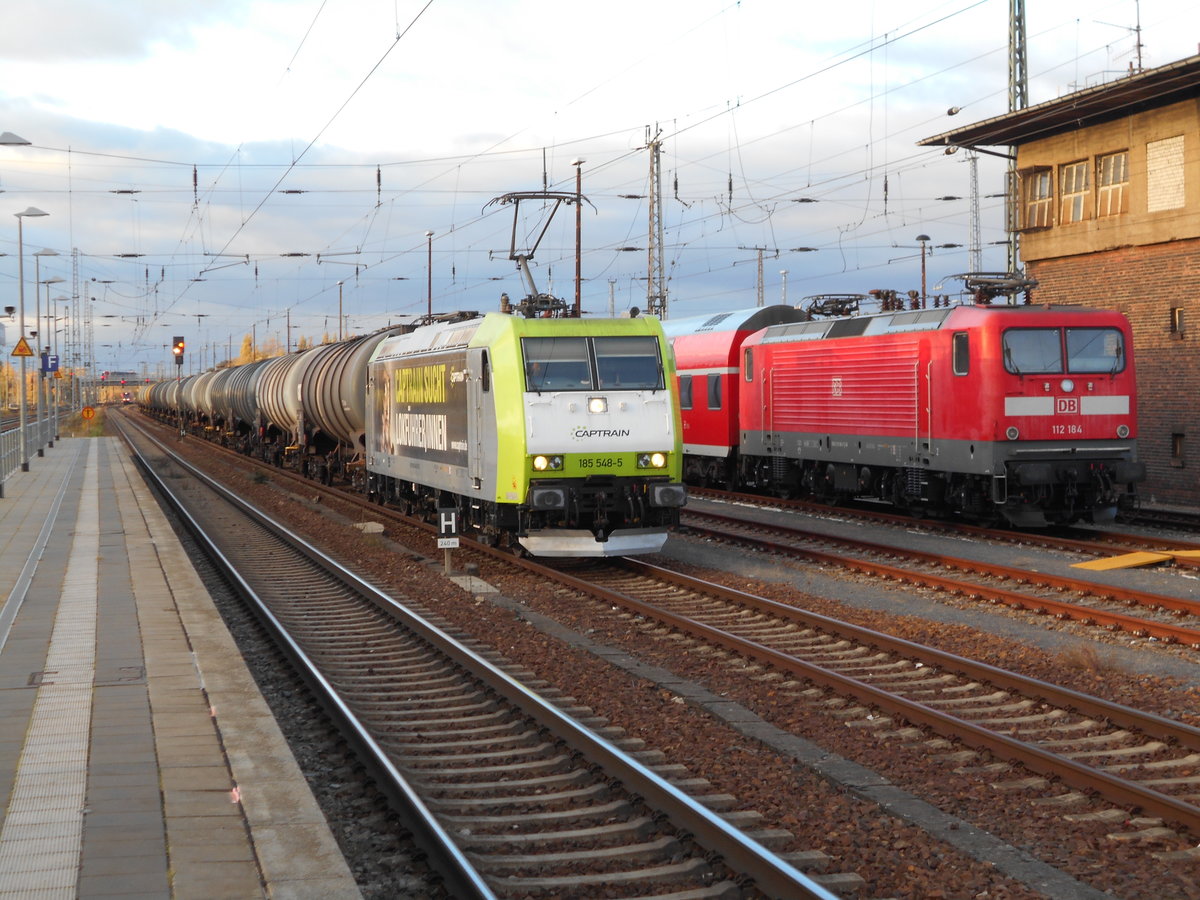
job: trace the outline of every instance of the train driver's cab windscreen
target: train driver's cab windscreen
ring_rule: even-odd
[[[1003,335],[1003,354],[1005,369],[1012,374],[1046,374],[1061,373],[1063,369],[1063,362],[1060,329],[1055,328],[1008,329]]]
[[[598,377],[598,387],[602,389],[645,390],[658,390],[663,388],[664,384],[658,341],[652,336],[614,336],[593,338]]]
[[[1094,374],[1105,373],[1114,373],[1124,368],[1125,359],[1123,335],[1118,328],[1070,328],[1066,328],[1066,340],[1069,372]]]
[[[1124,337],[1119,329],[1108,327],[1069,327],[1064,329],[1056,328],[1044,328],[1012,329],[1004,332],[1003,339],[1004,364],[1007,371],[1016,374],[1058,374],[1066,372],[1080,374],[1114,373],[1123,370],[1125,363]]]
[[[531,337],[522,339],[526,378],[526,389],[535,392],[609,389],[614,390],[658,390],[664,388],[664,376],[658,341],[652,336],[612,336],[608,337]]]
[[[592,375],[586,337],[558,337],[554,338],[523,338],[522,342],[525,364],[527,391],[589,390],[592,385]]]

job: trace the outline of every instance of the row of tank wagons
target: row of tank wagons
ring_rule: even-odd
[[[364,442],[366,366],[377,345],[404,326],[285,355],[143,386],[138,399],[140,407],[154,416],[181,424],[186,430],[281,465],[288,463],[325,482],[351,474],[346,468],[358,462]]]
[[[328,482],[341,477],[373,498],[425,515],[448,507],[456,509],[470,534],[491,543],[519,544],[537,555],[589,556],[652,552],[660,549],[687,496],[682,484],[679,416],[669,349],[657,319],[530,319],[491,312],[485,316],[459,315],[422,327],[397,328],[272,359],[147,386],[139,399],[146,412],[187,430]]]
[[[826,500],[861,498],[887,502],[916,513],[963,516],[984,522],[1001,518],[1019,527],[1112,519],[1121,509],[1136,505],[1136,484],[1145,478],[1145,466],[1136,459],[1137,393],[1130,324],[1120,312],[1072,307],[966,305],[845,317],[816,317],[784,305],[665,322],[677,366],[684,433],[686,482]]]

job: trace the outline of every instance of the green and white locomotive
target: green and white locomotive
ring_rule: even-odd
[[[365,456],[368,492],[378,501],[395,503],[428,517],[438,510],[456,509],[461,532],[476,539],[539,556],[608,556],[655,552],[661,548],[687,499],[681,476],[681,430],[672,359],[658,319],[527,318],[493,313],[464,320],[435,324],[383,339],[368,363]]]

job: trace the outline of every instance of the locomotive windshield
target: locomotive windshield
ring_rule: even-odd
[[[607,337],[531,337],[522,339],[526,376],[526,389],[534,392],[608,389],[635,390],[657,390],[663,388],[663,374],[657,339],[652,336],[611,336]]]
[[[1123,336],[1118,328],[1011,329],[1004,332],[1003,339],[1004,364],[1007,371],[1016,374],[1059,374],[1065,371],[1073,373],[1113,373],[1123,369],[1125,356]]]
[[[1066,328],[1066,339],[1068,358],[1068,370],[1077,373],[1113,373],[1124,368],[1123,336],[1117,328]]]
[[[604,389],[644,389],[655,390],[663,387],[662,370],[659,359],[657,340],[651,336],[614,336],[593,338],[593,343],[597,365],[598,387]]]

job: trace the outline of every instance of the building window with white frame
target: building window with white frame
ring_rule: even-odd
[[[1065,224],[1083,221],[1087,216],[1090,192],[1089,163],[1084,161],[1065,164],[1061,167],[1060,174],[1061,206],[1059,222]]]
[[[1097,184],[1098,216],[1103,218],[1128,212],[1128,151],[1122,151],[1097,157]]]
[[[1022,225],[1024,229],[1048,228],[1052,225],[1053,201],[1053,172],[1048,168],[1039,168],[1023,173],[1021,181],[1024,213]]]

